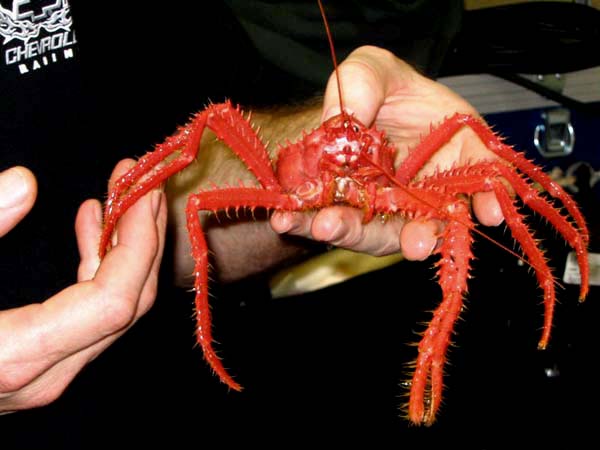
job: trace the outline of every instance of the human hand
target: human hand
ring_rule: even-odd
[[[339,66],[344,108],[367,126],[374,124],[377,128],[385,130],[388,139],[396,146],[400,160],[428,133],[432,124],[437,124],[456,112],[477,115],[476,111],[462,98],[443,85],[420,75],[411,67],[388,51],[375,47],[366,46],[356,50]],[[401,251],[407,259],[420,260],[427,258],[438,244],[438,237],[443,224],[437,221],[419,219],[411,221],[395,218],[383,224],[379,221],[372,221],[366,225],[362,223],[363,211],[343,206],[333,206],[311,213],[280,212],[274,213],[271,219],[271,226],[276,232],[295,234],[347,248],[376,255],[382,255]],[[479,140],[471,130],[463,129],[443,149],[437,152],[423,169],[421,174],[431,174],[437,169],[444,169],[495,157]],[[498,204],[493,193],[478,193],[473,198],[473,209],[478,220],[485,225],[498,225],[504,220]],[[340,109],[336,78],[333,74],[327,86],[323,107],[322,122],[339,113]]]
[[[151,307],[156,295],[159,264],[162,256],[166,226],[166,203],[163,192],[153,190],[128,210],[118,224],[114,248],[101,262],[98,256],[98,248],[102,225],[102,212],[100,202],[90,199],[81,205],[76,219],[75,228],[81,260],[78,271],[78,282],[43,302],[0,312],[0,413],[42,406],[55,400],[83,367],[97,356],[128,329]],[[0,236],[9,231],[29,211],[35,199],[36,191],[35,178],[26,168],[16,168],[0,174]],[[4,182],[6,175],[19,175],[23,181],[23,195],[12,207],[6,208],[8,184]],[[131,163],[123,160],[115,169],[111,180],[122,174]]]

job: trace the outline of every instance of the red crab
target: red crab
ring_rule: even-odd
[[[587,246],[589,237],[583,216],[567,193],[538,167],[500,140],[480,119],[464,114],[455,114],[433,129],[398,167],[394,167],[396,149],[388,143],[383,132],[365,126],[344,110],[299,140],[280,149],[276,163],[271,161],[265,146],[238,107],[227,103],[211,105],[195,115],[189,123],[139,160],[136,165],[117,181],[109,193],[104,216],[105,223],[100,245],[101,258],[109,250],[112,234],[119,219],[140,197],[191,163],[199,152],[200,142],[205,128],[209,128],[235,152],[257,179],[259,187],[222,187],[189,195],[186,212],[195,276],[196,335],[206,360],[222,381],[236,391],[242,387],[227,373],[212,346],[211,319],[208,301],[208,248],[198,216],[199,212],[244,208],[284,211],[307,211],[335,204],[345,204],[364,210],[366,223],[375,216],[397,214],[410,218],[427,217],[445,222],[439,253],[438,278],[443,294],[442,300],[421,340],[410,389],[408,416],[415,424],[432,424],[441,402],[445,359],[453,328],[463,303],[471,260],[472,231],[476,231],[470,212],[470,197],[477,192],[495,192],[509,230],[521,246],[526,261],[534,269],[544,296],[545,316],[539,347],[544,349],[549,341],[555,301],[555,283],[552,272],[516,204],[513,193],[527,206],[547,219],[576,252],[581,274],[580,299],[585,299],[588,289],[588,271]],[[464,127],[470,127],[498,159],[440,171],[416,180],[417,173],[443,145]],[[567,213],[561,213],[554,204],[555,200],[561,202]],[[543,193],[533,186],[535,182],[542,187]]]
[[[297,142],[281,148],[274,169],[265,147],[238,107],[228,102],[212,105],[194,116],[190,123],[140,159],[134,167],[117,181],[109,194],[105,212],[105,225],[100,246],[101,257],[109,249],[111,236],[118,220],[139,198],[193,161],[199,150],[200,139],[207,126],[234,151],[256,177],[261,186],[218,188],[190,195],[186,210],[188,228],[194,262],[197,338],[207,361],[224,383],[236,391],[242,388],[227,372],[212,347],[211,322],[207,291],[208,277],[208,249],[197,213],[245,207],[273,210],[304,211],[336,204],[346,204],[365,210],[365,222],[377,214],[435,218],[444,221],[443,242],[439,249],[438,276],[443,298],[421,340],[411,386],[408,412],[410,421],[431,424],[441,401],[443,367],[454,324],[462,307],[470,265],[473,222],[470,214],[469,197],[477,192],[493,191],[501,206],[507,225],[523,250],[526,260],[535,270],[538,281],[544,292],[545,318],[539,348],[545,348],[549,340],[555,299],[555,283],[551,270],[511,196],[512,191],[530,208],[547,218],[576,252],[582,275],[581,300],[587,295],[588,276],[587,247],[588,233],[583,217],[572,199],[538,167],[504,143],[480,120],[470,115],[456,114],[431,131],[398,167],[394,170],[395,149],[387,143],[383,132],[365,126],[345,111],[330,119]],[[413,181],[418,171],[443,144],[464,126],[470,127],[499,159],[447,170]],[[548,195],[561,201],[568,214],[564,215],[534,187],[537,182]],[[164,163],[175,152],[176,157]]]

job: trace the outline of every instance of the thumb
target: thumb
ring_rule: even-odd
[[[33,173],[24,167],[18,166],[6,170],[0,173],[0,236],[4,236],[8,232],[30,211],[34,203],[37,193],[37,184]]]
[[[337,87],[337,77],[335,71],[330,77],[325,94],[322,121],[340,112],[340,100],[344,101],[344,109],[353,115],[366,126],[371,126],[387,97],[406,88],[414,74],[414,69],[399,59],[388,50],[372,46],[362,46],[352,52],[338,67],[342,99],[340,99]]]
[[[385,96],[384,87],[380,81],[376,70],[371,67],[368,60],[352,54],[338,68],[338,75],[334,72],[330,77],[325,93],[323,107],[322,122],[340,113],[342,106],[339,101],[343,101],[344,111],[351,114],[366,126],[370,126],[375,119],[376,115],[384,100]],[[342,91],[338,91],[338,76],[340,81]],[[340,98],[340,92],[343,98]]]

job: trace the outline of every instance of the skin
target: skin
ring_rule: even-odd
[[[78,282],[48,299],[22,307],[0,312],[0,413],[42,406],[56,399],[81,369],[98,355],[135,323],[151,306],[156,294],[158,269],[163,251],[167,211],[163,192],[152,191],[125,214],[119,224],[113,250],[101,263],[97,255],[101,224],[101,204],[96,200],[88,200],[81,205],[74,225],[81,258],[78,273]],[[0,173],[0,213],[0,236],[6,234],[28,213],[35,201],[37,188],[34,175],[26,168],[16,167]],[[132,164],[132,160],[119,163],[113,174],[112,180]]]

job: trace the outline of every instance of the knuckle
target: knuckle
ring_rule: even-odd
[[[125,293],[106,294],[103,309],[103,315],[102,320],[104,324],[107,334],[112,334],[128,327],[134,320],[137,308],[137,304],[139,299],[138,295],[133,295]]]
[[[365,237],[363,231],[359,226],[359,230],[355,227],[350,227],[348,231],[333,243],[335,245],[353,250],[361,251],[365,240]]]
[[[395,60],[397,59],[394,54],[390,51],[386,49],[379,47],[371,45],[364,45],[359,47],[350,54],[353,55],[365,55],[369,57],[389,59],[390,60]]]
[[[402,60],[397,57],[393,52],[383,48],[368,45],[360,47],[351,54],[353,56],[348,60],[352,61],[354,60],[371,66],[382,72],[385,72],[386,68],[391,68],[395,67],[399,64],[403,64]]]

